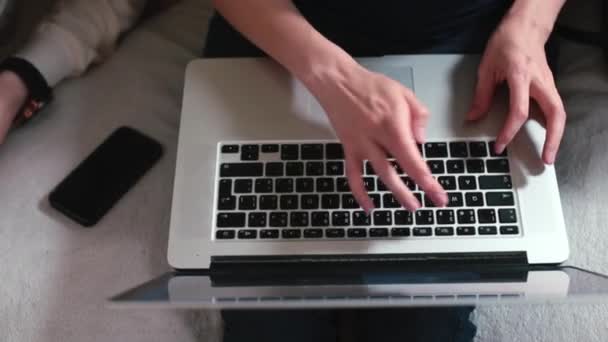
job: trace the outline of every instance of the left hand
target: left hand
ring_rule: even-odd
[[[540,29],[515,17],[505,18],[488,43],[478,71],[478,80],[473,105],[467,116],[467,120],[477,120],[486,115],[490,108],[495,89],[500,84],[504,82],[508,84],[510,95],[509,113],[503,128],[496,140],[496,152],[501,153],[514,137],[528,118],[530,103],[530,99],[534,99],[538,104],[545,118],[547,131],[542,156],[543,161],[548,164],[554,163],[556,154],[564,131],[566,116],[564,106],[555,84],[552,73],[548,65],[547,59],[544,48],[549,32],[544,32]]]

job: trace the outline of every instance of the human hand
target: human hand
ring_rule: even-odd
[[[566,118],[564,106],[555,84],[552,73],[548,65],[544,47],[549,33],[536,26],[519,18],[506,18],[493,35],[488,44],[478,71],[478,79],[475,97],[470,111],[466,117],[470,120],[477,120],[485,116],[490,108],[496,85],[505,82],[509,85],[510,97],[509,112],[505,123],[496,140],[496,152],[501,154],[528,118],[531,97],[537,102],[545,118],[547,131],[542,156],[543,161],[548,164],[554,163],[564,130]]]
[[[27,89],[24,83],[14,72],[5,71],[0,73],[0,145],[4,141],[9,130],[17,114],[25,102],[27,97]]]
[[[374,207],[362,181],[362,168],[364,160],[369,160],[375,172],[403,206],[412,211],[418,209],[421,205],[404,183],[387,158],[387,153],[395,158],[398,164],[431,199],[438,206],[447,206],[448,199],[445,191],[432,175],[427,165],[420,154],[416,143],[424,143],[428,110],[416,98],[412,91],[399,83],[383,75],[369,71],[353,60],[342,64],[319,77],[310,88],[326,112],[344,148],[346,168],[346,173],[352,193],[361,207],[369,213]]]

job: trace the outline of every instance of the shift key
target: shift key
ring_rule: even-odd
[[[263,175],[263,163],[225,163],[220,165],[220,177],[258,177]]]
[[[489,206],[514,206],[514,194],[511,192],[486,192],[486,204]]]

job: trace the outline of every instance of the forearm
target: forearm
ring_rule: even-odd
[[[315,88],[314,84],[328,73],[332,73],[356,62],[347,53],[320,34],[300,13],[290,0],[214,0],[215,7],[234,27],[255,44],[276,60],[310,88]]]
[[[540,39],[546,41],[553,30],[556,21],[560,12],[566,1],[567,0],[516,0],[507,14],[504,20],[513,20],[517,21],[519,25],[522,25],[531,29],[538,34]]]

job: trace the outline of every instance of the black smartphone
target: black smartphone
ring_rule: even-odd
[[[85,227],[93,226],[112,208],[161,157],[163,153],[162,145],[149,137],[129,127],[121,127],[114,132],[91,154],[64,179],[50,194],[49,199],[51,206]]]

